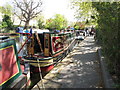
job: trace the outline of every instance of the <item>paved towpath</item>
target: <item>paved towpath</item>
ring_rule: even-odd
[[[60,63],[43,78],[42,82],[41,84],[41,80],[37,85],[35,85],[33,89],[36,88],[101,88],[103,87],[103,83],[99,63],[97,51],[98,48],[96,44],[95,43],[93,36],[87,36],[84,41],[80,42],[66,58],[65,57],[61,63]],[[44,83],[44,87],[42,87],[42,83],[43,85]]]

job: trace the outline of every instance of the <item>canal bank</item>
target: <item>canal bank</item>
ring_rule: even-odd
[[[33,89],[38,88],[102,88],[104,87],[101,72],[100,65],[98,56],[97,52],[98,47],[99,48],[95,43],[94,38],[93,36],[89,36],[85,38],[85,40],[80,43],[73,49],[73,51],[68,54],[66,58],[65,58],[52,70],[40,81],[33,87]]]

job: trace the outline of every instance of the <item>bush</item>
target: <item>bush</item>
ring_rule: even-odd
[[[109,69],[111,73],[115,73],[115,74],[119,80],[120,78],[120,62],[119,58],[120,54],[120,43],[119,41],[120,37],[119,33],[120,29],[119,23],[120,25],[120,2],[112,2],[114,3],[106,2],[101,2],[103,3],[97,2],[99,3],[93,3],[93,7],[97,10],[99,14],[97,24],[98,22],[98,29],[96,35],[96,37],[98,41],[101,45],[103,50],[103,53],[106,59],[106,61],[108,65]],[[120,83],[120,80],[116,81]]]

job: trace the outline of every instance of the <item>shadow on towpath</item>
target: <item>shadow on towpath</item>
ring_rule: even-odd
[[[88,36],[90,37],[86,37],[86,39],[77,45],[69,55],[64,59],[63,59],[61,63],[60,63],[44,77],[42,81],[44,83],[38,82],[38,84],[34,86],[34,88],[38,88],[37,85],[38,85],[40,89],[43,83],[46,89],[47,88],[103,88],[103,82],[101,74],[101,70],[100,68],[99,61],[98,57],[97,52],[98,47],[95,44],[93,36]]]

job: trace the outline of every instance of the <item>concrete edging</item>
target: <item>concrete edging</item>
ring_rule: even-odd
[[[100,63],[101,71],[102,69],[102,74],[104,85],[105,88],[116,88],[114,87],[115,83],[113,81],[111,76],[109,72],[108,71],[107,66],[105,62],[104,58],[101,54],[101,49],[99,49],[97,50],[98,54]]]

